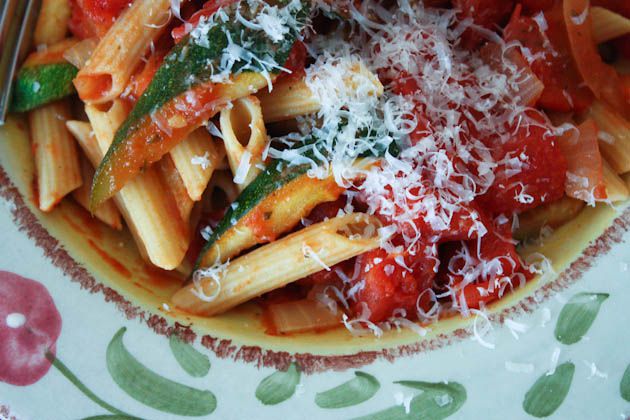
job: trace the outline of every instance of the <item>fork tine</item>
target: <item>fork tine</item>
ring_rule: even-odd
[[[2,48],[0,52],[0,125],[4,124],[10,103],[11,99],[12,83],[19,59],[23,58],[28,51],[30,37],[38,10],[39,1],[33,0],[20,1],[18,0],[7,0],[2,10],[1,22],[3,25],[0,32],[2,44]]]
[[[16,7],[16,2],[12,0],[7,0],[2,3],[2,8],[0,11],[0,41],[3,41],[6,35],[8,28],[8,24],[6,24],[6,19],[12,14],[11,11]],[[4,45],[4,41],[3,43],[0,45]]]

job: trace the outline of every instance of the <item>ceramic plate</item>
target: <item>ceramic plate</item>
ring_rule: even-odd
[[[204,319],[177,312],[165,302],[182,281],[182,277],[146,267],[126,235],[89,222],[86,212],[68,201],[46,216],[33,205],[33,170],[24,121],[13,117],[0,131],[0,233],[0,419],[118,419],[129,418],[166,419],[185,417],[236,419],[368,418],[373,419],[427,418],[476,418],[493,419],[543,417],[583,419],[604,418],[617,419],[630,417],[630,314],[626,306],[630,299],[629,209],[601,206],[584,210],[575,220],[556,231],[542,246],[522,250],[525,255],[546,254],[553,263],[553,273],[532,281],[491,308],[486,315],[451,319],[430,327],[422,337],[411,329],[389,330],[379,339],[371,336],[353,337],[344,329],[292,336],[266,335],[257,305],[245,305],[216,318]]]

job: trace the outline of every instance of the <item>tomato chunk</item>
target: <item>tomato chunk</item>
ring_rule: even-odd
[[[394,315],[395,310],[404,309],[409,317],[413,317],[416,312],[416,304],[421,293],[425,290],[432,287],[437,260],[430,246],[417,246],[415,256],[407,252],[397,255],[388,255],[384,249],[377,249],[366,253],[360,256],[361,267],[358,281],[364,281],[364,287],[358,292],[356,302],[353,306],[354,313],[361,313],[365,304],[370,313],[369,320],[373,322],[383,321]]]
[[[549,111],[567,112],[571,111],[582,112],[589,106],[593,99],[593,95],[589,89],[583,85],[583,80],[574,63],[563,18],[561,5],[557,5],[536,18],[521,15],[521,8],[517,6],[504,32],[504,37],[507,42],[513,41],[518,42],[524,47],[521,51],[525,57],[529,58],[531,69],[544,85],[544,89],[537,105]]]
[[[557,143],[556,137],[552,136],[543,122],[539,125],[532,124],[520,127],[514,136],[494,153],[495,161],[499,162],[499,166],[495,171],[495,181],[487,193],[480,197],[481,206],[492,215],[503,213],[507,214],[536,207],[543,203],[552,202],[563,197],[567,165],[566,161]]]
[[[489,303],[502,297],[504,293],[520,286],[524,282],[532,278],[533,274],[523,265],[512,241],[511,228],[510,222],[498,226],[488,225],[488,232],[478,240],[472,240],[446,244],[440,255],[442,263],[440,270],[438,282],[445,291],[447,284],[454,292],[458,305],[462,304],[461,299],[463,295],[467,307],[478,309],[483,304]]]
[[[514,1],[510,0],[453,0],[453,6],[461,11],[459,15],[460,18],[471,18],[474,24],[490,30],[495,30],[506,23],[514,7]],[[467,48],[473,48],[481,44],[484,38],[479,33],[469,29],[462,34],[462,45]]]
[[[77,37],[83,39],[93,37],[102,37],[109,29],[113,24],[119,15],[132,3],[128,0],[71,0],[71,4],[72,16],[69,25],[71,32]]]

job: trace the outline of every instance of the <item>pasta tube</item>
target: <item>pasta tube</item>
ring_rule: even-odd
[[[42,0],[41,6],[33,35],[33,41],[35,45],[49,45],[63,40],[66,36],[68,25],[71,15],[69,0]]]
[[[81,186],[82,182],[80,164],[75,142],[65,125],[65,121],[70,118],[70,105],[64,101],[57,101],[33,110],[29,112],[29,120],[31,132],[32,145],[37,173],[38,199],[40,209],[46,212],[51,211],[58,202],[66,195],[75,189]]]
[[[627,18],[608,9],[600,7],[591,7],[590,10],[593,34],[593,38],[596,43],[599,44],[630,33],[630,19]]]
[[[258,92],[265,122],[276,122],[318,112],[321,106],[318,98],[309,88],[305,80],[292,77],[278,81],[271,92],[263,91]],[[370,93],[380,96],[383,92],[383,87],[378,78],[367,69],[360,61],[348,68],[344,80],[349,88],[356,90],[363,88],[371,89]],[[324,78],[328,76],[315,74],[311,76]]]
[[[355,213],[331,219],[308,227],[255,250],[229,263],[197,271],[193,276],[193,282],[176,293],[171,300],[176,306],[191,313],[209,316],[219,314],[255,297],[322,270],[327,269],[333,265],[378,247],[380,242],[377,230],[380,224],[377,218],[359,213]]]
[[[89,104],[102,103],[115,99],[123,92],[133,72],[150,46],[160,35],[168,22],[170,14],[170,0],[136,0],[116,21],[99,43],[90,59],[78,74],[74,81],[75,86],[82,100]]]
[[[241,192],[264,168],[262,156],[267,145],[268,139],[259,100],[254,96],[239,99],[233,102],[233,106],[222,110],[220,114],[221,131],[229,164],[237,187]]]
[[[268,312],[276,333],[292,333],[316,330],[322,330],[338,326],[341,322],[341,311],[334,312],[319,302],[306,299],[274,304],[269,305]]]
[[[73,196],[78,203],[89,211],[89,197],[91,184],[94,174],[94,168],[99,164],[101,153],[89,122],[71,120],[66,122],[67,127],[77,141],[85,156],[81,161],[81,168],[83,183],[81,187],[73,191]],[[115,204],[112,200],[108,200],[93,213],[95,217],[111,227],[118,230],[122,229],[122,225],[121,216]]]
[[[96,167],[100,161],[102,154],[93,133],[90,123],[82,121],[70,120],[65,123],[69,131],[70,131],[77,141],[85,155],[93,166]]]
[[[514,232],[514,238],[521,240],[538,236],[543,227],[547,226],[555,228],[560,226],[575,218],[586,205],[584,201],[566,196],[560,199],[560,200],[544,204],[540,206],[524,212],[518,215],[518,226]]]
[[[189,226],[182,220],[179,210],[170,195],[164,193],[165,187],[156,168],[150,167],[129,183],[115,196],[115,200],[142,254],[158,267],[168,270],[174,269],[182,263],[189,244]],[[104,156],[113,138],[116,129],[126,116],[127,112],[124,104],[120,101],[115,101],[109,111],[102,111],[91,105],[86,105],[86,112],[91,122],[100,151],[100,160]]]
[[[320,107],[320,103],[308,87],[304,79],[299,79],[291,77],[282,80],[275,84],[272,91],[263,90],[258,94],[263,112],[264,120],[268,123],[292,119],[296,117],[315,113],[319,111]]]
[[[83,184],[77,189],[72,192],[73,199],[88,211],[89,209],[89,198],[91,181],[94,174],[94,167],[85,157],[80,160]],[[121,231],[123,226],[120,213],[112,199],[106,202],[95,211],[93,216],[112,228]]]
[[[183,181],[170,156],[166,155],[157,165],[162,177],[164,183],[168,186],[168,190],[171,194],[173,199],[176,204],[183,222],[189,223],[194,201],[189,196]]]
[[[630,122],[617,113],[609,106],[600,101],[594,101],[589,112],[591,117],[597,124],[599,131],[599,144],[601,153],[616,173],[620,174],[630,171]]]
[[[208,201],[212,210],[220,209],[225,207],[229,204],[235,202],[239,194],[238,190],[229,171],[227,170],[218,170],[213,175],[211,179],[207,191],[213,196]],[[217,192],[221,195],[217,198]]]
[[[93,54],[94,50],[98,44],[98,38],[89,38],[81,41],[75,44],[64,52],[63,57],[78,69],[82,69]]]
[[[607,197],[610,202],[616,202],[625,200],[630,197],[630,192],[624,180],[617,174],[606,160],[602,160],[603,177],[604,183],[606,187]]]
[[[202,195],[205,190],[212,175],[219,165],[225,154],[223,147],[216,143],[204,127],[194,131],[182,142],[173,148],[170,152],[170,156],[184,184],[189,196],[193,201],[197,201],[201,200]]]

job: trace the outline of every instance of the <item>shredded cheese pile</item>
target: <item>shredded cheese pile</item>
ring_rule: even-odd
[[[417,242],[434,243],[442,232],[448,232],[455,214],[462,211],[474,222],[468,237],[481,239],[488,231],[478,214],[467,207],[476,197],[486,192],[495,180],[495,169],[503,164],[508,175],[517,174],[529,164],[525,153],[494,161],[487,139],[499,145],[508,141],[517,129],[541,123],[527,117],[523,97],[518,94],[527,77],[508,57],[512,45],[506,45],[496,34],[479,29],[480,33],[500,46],[498,59],[492,62],[478,53],[459,47],[460,36],[467,28],[477,29],[468,21],[458,21],[454,11],[428,8],[402,0],[393,13],[372,2],[363,2],[360,11],[350,4],[350,20],[336,32],[327,36],[315,36],[308,47],[317,61],[305,71],[307,85],[321,104],[320,112],[304,124],[309,129],[309,136],[288,136],[281,140],[294,146],[290,149],[270,150],[270,156],[283,159],[294,165],[311,163],[310,176],[326,177],[332,171],[338,184],[345,187],[353,185],[370,208],[368,212],[386,217],[393,224],[383,229],[383,246],[388,252],[401,254],[405,249],[386,240],[398,232],[404,237],[406,250],[413,253]],[[457,271],[464,279],[457,290],[481,278],[491,280],[488,292],[498,288],[503,292],[524,283],[526,277],[521,273],[505,276],[502,266],[511,256],[502,256],[487,261],[466,247],[454,258],[464,264]],[[352,185],[357,173],[356,160],[367,152],[383,153],[382,165],[363,171],[363,183]],[[469,317],[465,299],[449,287],[447,292],[434,298],[451,297],[452,307]],[[377,327],[367,321],[365,310],[354,320],[344,319],[344,324],[353,332],[360,324],[378,334]],[[364,66],[378,76],[385,89],[384,95],[378,96],[375,82],[356,69]],[[533,199],[521,183],[513,200],[525,203]],[[357,284],[356,277],[345,281],[344,299],[353,300],[356,290],[350,295],[349,284]],[[439,304],[427,313],[418,308],[419,319],[435,319]],[[436,237],[425,238],[418,223],[430,226]],[[502,214],[496,223],[507,223],[509,218]],[[392,143],[400,148],[399,154],[391,152]],[[405,268],[402,256],[395,261]],[[347,30],[352,34],[339,41]],[[408,84],[409,89],[400,89],[401,84]],[[420,126],[419,115],[426,119]],[[305,137],[312,141],[300,143]]]

